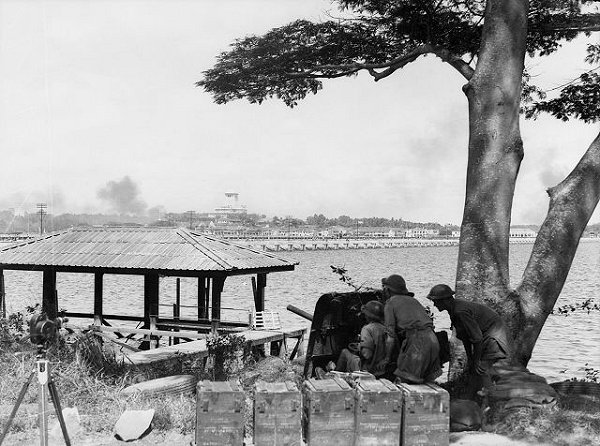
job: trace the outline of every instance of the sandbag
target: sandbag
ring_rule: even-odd
[[[512,398],[507,401],[503,404],[504,409],[525,408],[534,409],[539,408],[545,408],[545,409],[553,407],[557,404],[556,400],[545,402],[538,403],[530,399],[524,398]]]
[[[490,399],[502,400],[506,400],[514,398],[524,398],[529,400],[538,404],[549,403],[557,399],[557,393],[553,388],[547,384],[539,382],[527,382],[515,381],[513,382],[506,382],[502,384],[497,384],[490,386],[487,390],[487,394]]]
[[[579,395],[597,398],[600,398],[600,383],[593,382],[587,381],[581,381],[568,380],[559,382],[553,383],[549,385],[559,393],[563,395]]]
[[[122,394],[127,395],[133,395],[139,393],[159,395],[166,394],[177,394],[192,393],[196,390],[197,378],[193,375],[176,375],[167,377],[159,378],[134,384],[122,390]]]
[[[527,371],[506,371],[501,374],[496,374],[492,373],[491,376],[492,380],[498,383],[507,382],[514,382],[518,381],[523,382],[537,382],[547,384],[547,380],[543,377]]]
[[[469,400],[458,399],[450,401],[450,432],[474,431],[479,430],[482,424],[482,410],[476,402]]]

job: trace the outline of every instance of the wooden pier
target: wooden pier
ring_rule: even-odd
[[[417,239],[395,238],[370,238],[368,239],[275,239],[240,240],[236,242],[241,245],[269,252],[294,251],[346,250],[359,249],[405,248],[430,247],[450,247],[459,245],[459,238],[439,239]],[[509,243],[518,244],[532,243],[536,240],[532,238],[511,238]]]
[[[206,338],[158,348],[149,350],[130,353],[126,354],[126,361],[136,366],[150,366],[157,363],[187,356],[197,359],[208,358],[208,351]],[[279,330],[248,330],[233,332],[236,335],[243,336],[251,346],[259,346],[268,343],[275,344],[278,350],[284,349],[284,352],[288,352],[290,359],[303,354],[303,346],[305,335],[307,331],[307,327],[293,327],[291,328],[283,328]],[[286,342],[290,339],[294,340],[294,346],[288,351],[289,347]]]

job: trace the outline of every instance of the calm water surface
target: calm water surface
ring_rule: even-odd
[[[333,291],[351,291],[349,287],[338,279],[331,271],[330,265],[345,267],[355,282],[366,286],[379,287],[381,278],[392,273],[400,273],[406,278],[408,287],[425,306],[429,304],[425,297],[433,285],[444,282],[454,285],[458,248],[454,247],[431,247],[324,251],[303,251],[283,253],[287,258],[300,262],[295,271],[269,274],[267,278],[266,310],[278,311],[284,323],[296,325],[308,323],[304,319],[286,310],[286,306],[290,303],[312,313],[317,300],[322,294]],[[600,311],[566,316],[551,315],[542,332],[529,366],[530,370],[545,376],[551,381],[563,380],[573,376],[584,377],[583,366],[600,369]],[[580,302],[591,297],[600,304],[600,241],[584,240],[581,244],[557,305]],[[105,314],[139,315],[143,304],[143,276],[107,275],[104,282]],[[93,276],[86,274],[58,274],[57,281],[60,308],[75,311],[93,312]],[[40,302],[42,274],[37,272],[5,271],[8,312],[23,311],[25,305]],[[234,277],[227,279],[223,293],[223,307],[250,309],[253,307],[251,277]],[[511,280],[515,285],[519,280],[533,244],[516,244],[511,246]],[[193,279],[181,279],[181,299],[183,305],[195,305],[197,280]],[[161,304],[172,304],[175,298],[176,278],[161,278]],[[441,314],[434,309],[436,329],[448,328],[450,324],[445,312]],[[196,317],[195,309],[183,308],[182,317]],[[160,310],[166,315],[171,309],[164,305]]]

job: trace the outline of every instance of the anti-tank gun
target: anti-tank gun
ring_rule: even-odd
[[[360,332],[366,321],[361,311],[363,305],[372,300],[383,302],[383,295],[380,290],[364,292],[328,293],[321,296],[316,303],[312,319],[311,328],[308,342],[304,372],[304,378],[314,377],[314,372],[317,367],[324,369],[329,361],[336,362],[342,350],[350,345],[359,341]]]

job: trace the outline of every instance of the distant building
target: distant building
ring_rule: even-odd
[[[430,229],[419,227],[407,229],[404,237],[411,238],[430,238],[439,236],[439,229]]]
[[[452,231],[452,233],[451,237],[454,238],[460,238],[461,231],[459,230],[455,231]]]
[[[532,230],[533,229],[525,228],[512,228],[511,226],[510,231],[510,237],[513,238],[533,238],[537,237],[537,232]]]
[[[226,225],[229,224],[238,224],[242,221],[242,217],[247,214],[246,206],[239,204],[239,193],[235,192],[229,192],[224,194],[227,200],[226,204],[215,209],[215,219],[218,224]]]

